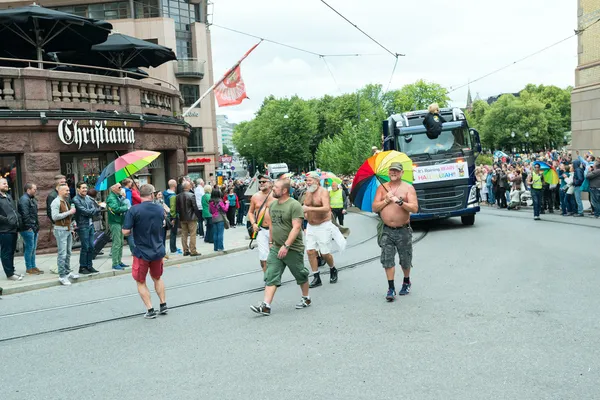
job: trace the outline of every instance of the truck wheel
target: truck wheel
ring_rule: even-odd
[[[474,214],[472,215],[461,216],[461,220],[463,225],[469,226],[474,225],[475,220],[475,216]]]

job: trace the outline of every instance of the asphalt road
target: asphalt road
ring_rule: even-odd
[[[415,227],[415,236],[424,229],[429,233],[415,246],[412,294],[390,304],[384,301],[387,283],[377,260],[340,271],[338,284],[312,290],[313,306],[304,310],[293,309],[301,294],[294,284],[284,285],[277,293],[270,318],[253,314],[248,307],[262,299],[256,250],[165,270],[170,315],[148,321],[138,315],[144,310],[129,276],[90,281],[67,288],[59,287],[4,297],[0,304],[0,399],[184,399],[188,398],[221,399],[600,399],[600,341],[598,315],[600,278],[597,240],[599,228],[546,221],[534,222],[529,214],[484,210],[473,227],[463,227],[458,220]],[[347,222],[353,231],[347,252],[337,257],[339,268],[377,256],[379,250],[375,242],[375,221],[362,215],[350,215]]]

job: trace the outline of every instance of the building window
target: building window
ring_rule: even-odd
[[[188,59],[192,58],[193,55],[191,39],[183,39],[177,38],[176,41],[176,50],[177,58],[181,60],[184,59]]]
[[[159,0],[135,0],[134,2],[135,14],[135,18],[141,19],[142,18],[149,18],[160,17],[160,7]]]
[[[6,156],[4,155],[0,157],[0,168],[1,178],[6,179],[9,187],[9,194],[15,202],[18,200],[22,192],[22,185],[20,173],[19,163],[19,159],[15,156]]]
[[[203,145],[202,128],[198,127],[192,127],[191,130],[188,142],[188,147],[187,152],[204,152]]]
[[[124,19],[131,18],[131,14],[128,1],[121,1],[119,2],[114,2],[106,3],[75,6],[56,7],[55,9],[59,11],[70,13],[84,17],[105,20]]]
[[[191,106],[200,96],[199,90],[199,85],[180,84],[179,88],[181,93],[184,100],[184,106],[187,107]]]

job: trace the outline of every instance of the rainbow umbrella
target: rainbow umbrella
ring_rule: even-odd
[[[413,181],[413,165],[412,161],[406,154],[396,151],[385,151],[377,154],[367,159],[358,170],[353,181],[350,197],[353,203],[362,210],[372,212],[372,204],[378,187],[382,184],[389,181],[389,167],[392,162],[400,162],[403,166],[404,171],[401,179],[411,185]]]
[[[557,185],[559,182],[559,177],[557,172],[554,167],[550,165],[545,162],[540,161],[536,161],[533,165],[539,165],[543,175],[544,179],[545,182],[551,185]]]
[[[97,181],[95,188],[99,191],[104,190],[143,169],[153,161],[160,156],[161,152],[139,150],[125,154],[116,159],[107,166],[102,172]]]
[[[320,173],[321,177],[321,183],[327,182],[326,183],[330,186],[331,186],[333,182],[340,184],[342,183],[342,180],[334,174],[330,172],[322,172]]]

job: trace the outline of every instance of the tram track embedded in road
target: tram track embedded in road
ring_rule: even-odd
[[[135,313],[104,319],[97,321],[31,333],[23,335],[18,335],[5,338],[0,338],[0,343],[10,342],[14,340],[23,339],[50,334],[66,332],[82,329],[102,324],[140,317],[144,313]],[[170,310],[209,303],[232,298],[248,294],[262,292],[265,286],[261,286],[194,301],[183,303],[168,307]],[[81,306],[90,305],[112,300],[138,296],[137,293],[136,293],[74,304],[24,312],[0,315],[0,319],[5,318],[17,317],[42,312],[52,311]],[[261,270],[254,270],[241,273],[194,282],[179,285],[168,288],[169,290],[196,285],[202,283],[206,283],[229,279],[245,275],[261,272]],[[381,257],[377,255],[344,266],[338,267],[338,270],[350,270],[377,260]],[[423,229],[417,237],[413,237],[413,245],[424,239],[428,233],[428,229]],[[355,247],[365,243],[376,238],[376,235],[354,244],[348,247]],[[293,279],[282,281],[282,286],[296,281]],[[329,271],[321,273],[325,275],[329,274]]]

